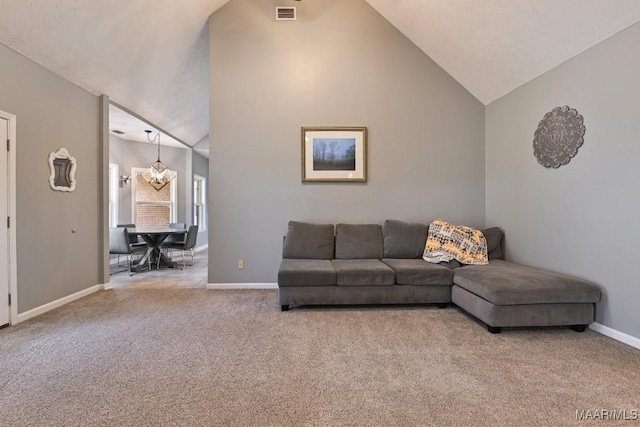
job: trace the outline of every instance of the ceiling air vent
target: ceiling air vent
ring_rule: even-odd
[[[294,7],[276,7],[276,20],[296,20],[296,8]]]

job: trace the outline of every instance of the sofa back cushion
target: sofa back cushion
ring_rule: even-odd
[[[487,250],[489,259],[504,259],[503,243],[504,235],[503,231],[497,227],[492,227],[481,231],[484,235],[487,242]]]
[[[383,256],[383,246],[382,227],[377,224],[360,224],[356,225],[348,224],[336,224],[336,250],[335,257],[338,259],[381,259]]]
[[[313,224],[301,222],[289,221],[288,232],[285,238],[283,249],[283,258],[306,259],[332,259],[334,255],[334,228],[333,224]]]
[[[417,223],[411,223],[395,220],[385,220],[383,231],[384,258],[405,259],[417,259],[421,258],[424,251],[428,232],[428,225]]]

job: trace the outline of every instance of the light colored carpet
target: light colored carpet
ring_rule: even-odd
[[[456,308],[414,307],[332,307],[296,309],[280,313],[275,290],[210,291],[199,289],[118,290],[102,291],[16,326],[0,331],[0,426],[143,426],[150,425],[197,426],[408,426],[585,425],[585,421],[576,421],[576,410],[623,409],[628,411],[640,409],[640,351],[589,330],[582,334],[566,329],[505,330],[501,335],[493,335]]]

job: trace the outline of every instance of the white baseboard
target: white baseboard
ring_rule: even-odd
[[[16,324],[30,319],[74,301],[103,289],[103,285],[96,285],[62,298],[27,311],[23,313],[18,314]]]
[[[209,283],[206,285],[206,289],[214,289],[218,290],[227,289],[278,289],[277,283]]]
[[[640,349],[640,339],[627,334],[616,330],[595,322],[590,324],[589,328],[597,332],[638,349]]]
[[[109,281],[108,283],[106,283],[98,286],[101,286],[102,290],[108,290],[112,289],[112,287]]]
[[[207,244],[194,248],[194,252],[197,252],[195,253],[208,249],[208,244]]]

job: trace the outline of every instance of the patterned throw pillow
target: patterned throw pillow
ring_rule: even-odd
[[[481,231],[465,226],[456,226],[441,219],[437,219],[430,224],[423,259],[432,263],[447,262],[455,259],[464,264],[471,264],[480,265],[488,263],[487,248],[487,243],[485,238]]]

